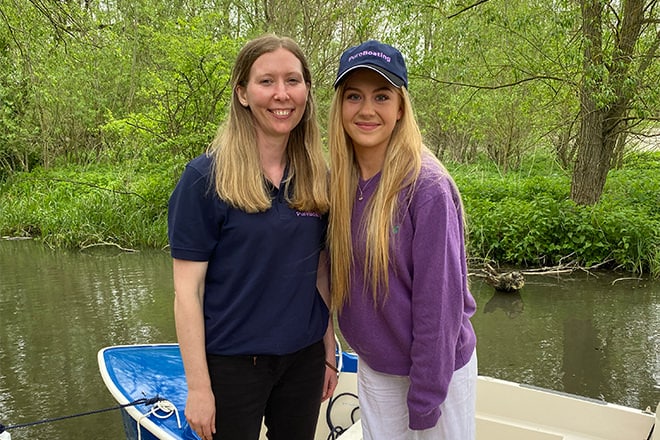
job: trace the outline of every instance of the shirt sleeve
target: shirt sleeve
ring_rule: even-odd
[[[168,235],[170,246],[170,252],[173,258],[196,261],[208,261],[218,241],[221,221],[220,201],[216,194],[214,189],[209,183],[208,173],[188,164],[185,169],[169,200],[168,209]]]
[[[411,352],[410,386],[407,398],[410,428],[414,430],[428,429],[436,425],[441,413],[439,406],[446,398],[448,389],[455,367],[455,353],[463,319],[463,293],[465,277],[462,260],[464,241],[460,208],[453,196],[451,179],[443,178],[433,183],[433,188],[420,189],[422,193],[412,214],[414,226],[413,249],[413,265],[414,269],[412,303],[413,342]]]

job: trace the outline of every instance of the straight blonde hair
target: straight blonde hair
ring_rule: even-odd
[[[284,47],[301,61],[304,80],[309,88],[304,114],[300,122],[290,134],[286,151],[289,169],[288,177],[283,182],[287,202],[294,209],[325,214],[329,208],[328,183],[328,167],[322,152],[321,137],[316,114],[316,106],[312,90],[312,77],[308,62],[301,49],[293,39],[268,34],[249,41],[240,51],[231,73],[232,98],[230,102],[228,119],[220,128],[206,152],[213,157],[215,184],[215,190],[220,198],[235,207],[249,213],[263,212],[271,207],[271,198],[264,183],[266,179],[260,163],[253,116],[250,109],[242,106],[238,100],[237,86],[247,86],[252,65],[262,55]]]
[[[389,290],[390,234],[399,210],[399,194],[404,189],[411,195],[420,172],[424,147],[422,136],[414,115],[409,95],[405,87],[396,89],[401,96],[402,116],[396,124],[386,151],[385,159],[378,187],[367,208],[362,227],[366,241],[366,251],[364,265],[365,288],[369,288],[376,303],[386,298]],[[328,132],[331,163],[330,183],[331,187],[328,238],[331,263],[331,288],[333,309],[339,310],[348,300],[351,281],[350,276],[353,259],[351,231],[351,214],[358,182],[359,170],[352,142],[344,130],[342,120],[342,104],[345,82],[337,88],[333,97],[329,117],[329,128]]]

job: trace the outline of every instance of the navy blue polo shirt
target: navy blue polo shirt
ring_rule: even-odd
[[[221,355],[280,355],[294,352],[321,340],[327,328],[328,310],[316,287],[317,270],[320,250],[324,248],[327,217],[311,212],[300,212],[289,208],[281,191],[270,184],[272,207],[264,212],[250,214],[230,206],[218,197],[213,184],[211,157],[203,154],[188,163],[169,200],[168,221],[168,233],[172,258],[208,262],[205,284],[204,309],[207,353]]]

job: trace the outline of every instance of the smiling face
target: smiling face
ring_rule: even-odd
[[[342,99],[342,120],[344,129],[352,141],[356,151],[369,149],[384,156],[397,121],[402,117],[401,98],[396,88],[379,74],[369,69],[358,69],[345,80],[345,86]]]
[[[309,86],[304,80],[302,63],[294,54],[283,48],[279,48],[274,51],[265,53],[258,57],[251,66],[249,76],[245,86],[239,85],[235,88],[241,105],[249,108],[253,116],[259,141],[274,142],[286,142],[291,131],[296,127],[303,117],[309,90]]]

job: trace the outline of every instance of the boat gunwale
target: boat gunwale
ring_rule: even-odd
[[[103,348],[98,351],[97,356],[101,376],[106,386],[115,400],[121,405],[132,403],[117,386],[110,376],[105,357],[105,353],[112,350],[135,348],[136,349],[141,348],[168,347],[178,347],[178,343],[155,343],[153,344],[130,344],[109,346]],[[135,406],[127,406],[121,409],[126,411],[135,422],[147,430],[156,437],[161,440],[180,440],[180,437],[176,437],[151,420],[147,413],[143,413]]]

